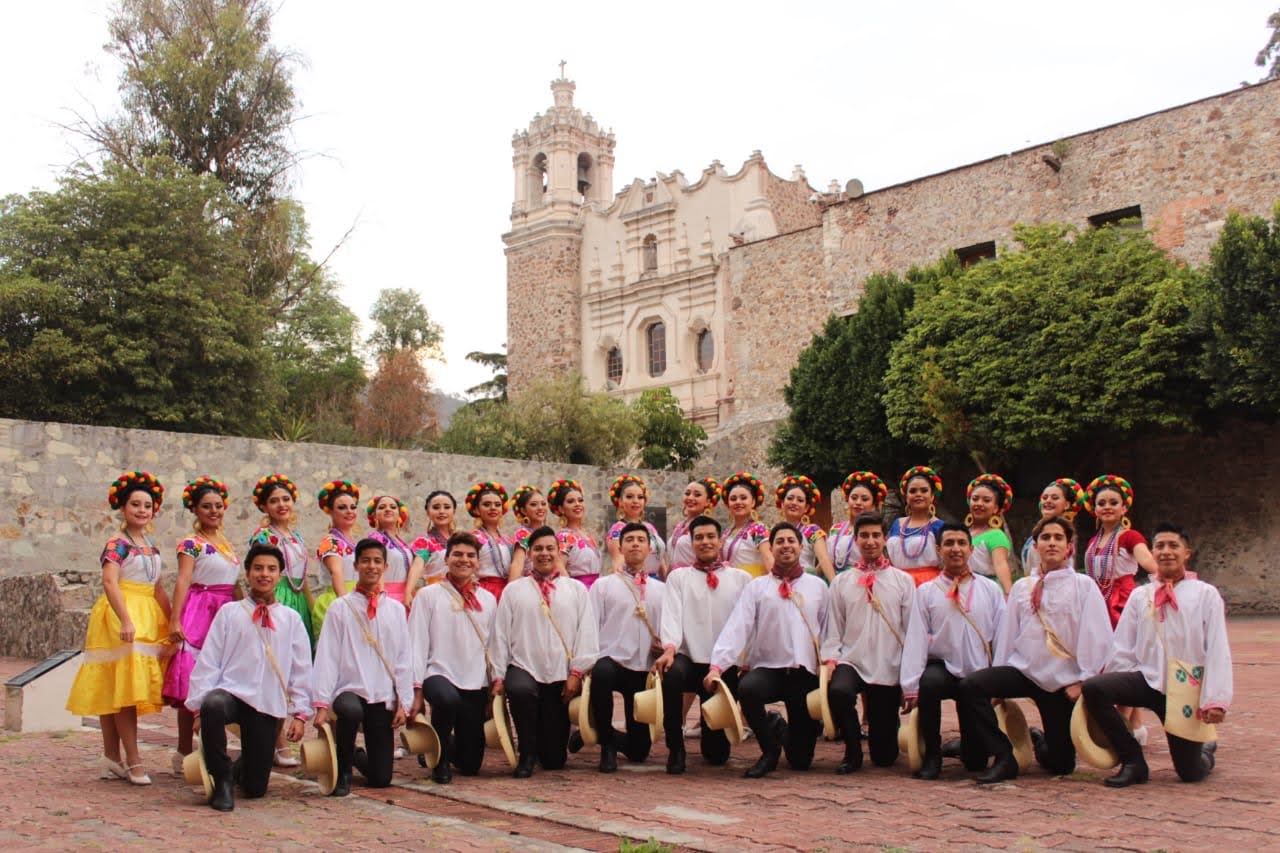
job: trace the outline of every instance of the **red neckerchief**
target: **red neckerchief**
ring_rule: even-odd
[[[857,583],[866,588],[867,601],[872,601],[874,597],[873,589],[877,571],[891,566],[891,562],[882,555],[873,563],[869,563],[861,559],[856,562],[853,568],[864,573],[858,577]]]
[[[962,582],[972,576],[972,572],[966,567],[964,573],[953,579],[951,579],[944,571],[943,576],[952,580],[952,586],[946,593],[946,597],[952,600],[956,607],[962,611],[966,610],[960,596],[960,586]]]
[[[1161,580],[1155,592],[1154,605],[1159,617],[1160,621],[1164,621],[1166,616],[1166,606],[1171,606],[1176,612],[1179,608],[1174,589],[1175,584],[1185,579],[1190,574],[1185,572],[1177,577],[1168,581]]]
[[[788,573],[782,573],[777,565],[774,566],[771,572],[773,576],[779,579],[779,593],[782,598],[787,599],[791,598],[792,590],[791,591],[792,584],[802,576],[804,572],[802,566],[797,562]]]
[[[1043,592],[1045,584],[1045,580],[1050,572],[1042,571],[1031,594],[1031,607],[1033,613],[1038,613],[1042,605]],[[1063,566],[1051,571],[1060,571],[1067,566],[1065,562]]]
[[[724,563],[716,561],[709,564],[694,563],[693,568],[704,573],[707,587],[714,590],[718,587],[719,579],[716,570],[722,567]]]
[[[643,600],[645,596],[646,585],[648,576],[642,564],[639,570],[631,573],[631,579],[638,588],[639,597]]]
[[[535,572],[534,577],[539,589],[542,598],[545,604],[549,607],[551,604],[551,594],[555,588],[556,575],[553,572],[544,578]]]
[[[483,609],[475,591],[476,585],[474,578],[471,578],[461,585],[455,580],[451,574],[447,574],[446,576],[453,588],[458,592],[462,599],[465,610],[472,610],[479,612]]]
[[[366,591],[362,589],[357,590],[367,598],[366,616],[371,621],[376,618],[379,595],[379,589],[375,588],[372,593]]]
[[[252,621],[259,624],[263,627],[275,631],[276,627],[272,619],[270,612],[270,606],[275,603],[274,598],[265,602],[258,601],[255,598],[256,606],[252,615]]]

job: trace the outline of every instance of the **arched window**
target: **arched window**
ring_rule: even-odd
[[[711,368],[715,353],[713,336],[709,329],[703,329],[697,336],[695,349],[697,369],[697,373],[707,373]]]
[[[577,188],[579,193],[586,196],[594,181],[593,166],[593,162],[591,156],[585,152],[578,155],[577,162]]]
[[[621,351],[619,347],[615,346],[608,351],[606,358],[606,376],[608,381],[615,384],[620,384],[622,378],[623,368],[623,361]]]
[[[656,235],[650,234],[643,239],[642,247],[643,257],[643,268],[644,272],[651,272],[656,271],[658,266],[657,247]]]
[[[548,188],[548,157],[543,153],[539,153],[533,158],[531,169],[531,184],[532,194],[536,199],[540,200],[542,194],[545,194]]]
[[[649,375],[656,377],[664,374],[667,364],[667,359],[665,341],[665,325],[660,321],[655,321],[647,327],[645,333]]]

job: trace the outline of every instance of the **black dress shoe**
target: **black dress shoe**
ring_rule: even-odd
[[[744,777],[755,779],[762,778],[777,768],[781,752],[780,748],[776,747],[764,754],[752,767],[745,771]]]
[[[670,750],[666,762],[666,772],[670,775],[680,775],[684,773],[686,768],[686,751],[683,745]]]
[[[853,746],[847,746],[842,760],[836,770],[836,775],[847,775],[861,769],[863,761],[863,755],[860,743]]]
[[[941,770],[942,756],[940,755],[926,755],[923,760],[921,767],[912,773],[913,778],[925,780],[935,780],[939,778]]]
[[[452,770],[448,761],[443,756],[432,771],[431,777],[433,781],[438,784],[450,784],[452,780]]]
[[[1135,762],[1124,764],[1116,774],[1104,780],[1104,784],[1109,787],[1120,788],[1147,782],[1149,777],[1149,771],[1145,759],[1140,758]]]
[[[209,800],[209,804],[213,809],[225,812],[234,810],[234,801],[232,789],[232,784],[230,779],[223,780],[215,780],[213,792]]]
[[[574,730],[569,737],[567,745],[568,751],[573,754],[577,753],[586,745],[580,730]]]
[[[599,771],[603,773],[612,773],[617,771],[617,751],[615,747],[609,746],[603,746],[601,749],[599,763]]]
[[[942,744],[940,758],[950,758],[959,759],[962,755],[961,738],[953,738]]]
[[[1218,746],[1217,740],[1205,743],[1202,747],[1202,752],[1206,759],[1208,764],[1208,770],[1212,770],[1216,764],[1216,753]]]
[[[536,759],[536,757],[532,754],[520,756],[518,763],[513,773],[513,778],[528,778],[532,776]]]
[[[340,772],[336,780],[335,787],[329,796],[340,797],[344,797],[350,795],[351,785],[351,771],[349,770],[344,773]]]
[[[1042,730],[1035,727],[1030,727],[1029,732],[1033,747],[1033,753],[1038,764],[1043,767],[1048,768],[1048,748],[1046,739]]]
[[[994,784],[1014,779],[1018,776],[1018,764],[1011,753],[997,758],[993,765],[976,779],[977,783],[983,785]]]

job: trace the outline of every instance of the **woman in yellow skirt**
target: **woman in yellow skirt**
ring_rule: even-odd
[[[161,505],[164,489],[157,479],[144,471],[126,472],[111,485],[108,495],[110,506],[122,513],[121,535],[110,538],[101,556],[103,591],[91,610],[85,646],[85,660],[74,681],[67,705],[68,711],[83,716],[99,716],[104,746],[101,762],[104,772],[140,786],[152,783],[141,762],[137,740],[137,716],[161,711],[165,661],[173,648],[167,645],[170,601],[160,582],[162,563],[160,553],[148,533]]]

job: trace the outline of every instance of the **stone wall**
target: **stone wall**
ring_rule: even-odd
[[[577,233],[548,236],[511,246],[507,251],[508,284],[506,317],[507,337],[509,344],[508,393],[516,394],[539,380],[581,369],[581,296],[579,287],[580,237]],[[496,324],[503,321],[501,307],[496,306],[477,306],[480,311],[488,310]]]
[[[249,499],[253,484],[263,475],[278,471],[292,478],[300,489],[299,531],[309,543],[315,543],[327,528],[327,517],[316,506],[315,493],[329,478],[346,477],[358,483],[365,498],[384,492],[400,497],[410,508],[410,528],[421,531],[425,520],[422,504],[427,492],[443,487],[460,500],[471,482],[495,478],[510,490],[527,481],[544,489],[558,476],[579,479],[587,493],[588,527],[598,533],[615,518],[606,491],[619,470],[405,451],[277,442],[273,441],[0,419],[0,566],[0,655],[37,656],[83,639],[83,613],[100,591],[99,557],[104,541],[118,529],[118,519],[105,502],[107,487],[123,470],[142,469],[155,473],[166,487],[166,497],[154,536],[162,551],[169,583],[177,566],[173,548],[189,529],[193,518],[181,508],[181,491],[186,482],[207,473],[225,481],[231,493],[225,529],[233,544],[242,545],[262,518]],[[686,474],[643,471],[654,507],[667,507],[669,520],[678,517]],[[465,529],[472,523],[460,507],[458,524]]]

